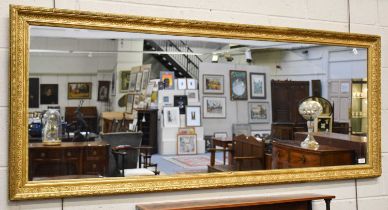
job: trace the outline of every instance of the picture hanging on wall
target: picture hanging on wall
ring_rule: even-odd
[[[187,97],[188,103],[195,103],[199,101],[198,90],[186,90],[185,93]]]
[[[227,132],[214,132],[213,136],[215,137],[213,138],[219,139],[223,139],[227,138]]]
[[[247,72],[245,71],[230,70],[230,96],[231,100],[246,100],[248,99],[247,88]]]
[[[91,99],[92,87],[92,83],[88,82],[76,82],[74,83],[68,83],[68,99]]]
[[[98,81],[98,95],[97,100],[99,101],[108,102],[109,100],[110,81]]]
[[[160,74],[160,80],[163,84],[164,85],[164,89],[168,89],[173,90],[174,88],[174,78],[175,80],[174,72],[166,71],[161,71]]]
[[[134,96],[133,94],[127,94],[127,98],[126,111],[127,113],[131,113],[133,112]]]
[[[133,108],[136,109],[139,107],[140,99],[140,95],[136,94],[135,96],[134,94]]]
[[[197,80],[195,79],[189,79],[188,77],[187,82],[187,89],[193,90],[197,89]]]
[[[58,84],[41,84],[40,87],[40,104],[58,104]]]
[[[269,123],[269,103],[267,102],[249,102],[248,105],[248,122],[251,123]]]
[[[132,92],[136,90],[137,82],[137,72],[132,71],[129,76],[129,80],[128,91],[131,91]]]
[[[120,92],[124,92],[128,91],[129,87],[129,84],[131,71],[121,71],[120,74]],[[115,73],[114,75],[112,77],[115,77]],[[113,82],[113,78],[112,79]]]
[[[166,91],[162,90],[158,92],[158,103],[163,106],[173,106],[174,99],[173,98],[173,94],[170,93],[170,91]]]
[[[174,98],[174,106],[179,108],[180,112],[180,114],[185,114],[185,108],[187,105],[188,99],[187,101],[187,96],[185,95],[175,95]]]
[[[266,77],[265,73],[250,73],[250,86],[251,92],[250,90],[251,95],[251,99],[266,99]]]
[[[136,91],[140,91],[141,90],[142,78],[143,73],[142,72],[138,72],[136,78],[136,82],[135,89]]]
[[[148,86],[150,73],[150,69],[149,69],[145,67],[143,70],[143,74],[141,84],[141,90],[146,90],[146,89]],[[149,66],[151,65],[146,65]]]
[[[111,88],[111,95],[114,96],[116,95],[116,73],[115,70],[112,74],[111,85],[112,83]]]
[[[201,110],[200,106],[187,106],[186,109],[186,126],[195,126],[193,127],[201,126]]]
[[[164,127],[180,127],[180,119],[179,108],[177,107],[164,107],[163,109]]]
[[[185,155],[192,154],[197,154],[196,135],[177,135],[177,153],[180,154]]]
[[[203,77],[203,93],[206,94],[223,94],[224,92],[224,76],[222,75],[216,75],[204,74]]]
[[[255,136],[253,137],[258,138],[262,139],[270,135],[271,131],[269,130],[255,130],[251,131],[251,136]]]
[[[203,117],[206,118],[226,118],[226,97],[203,97],[203,109],[204,109],[203,113]]]
[[[180,90],[184,90],[188,87],[187,86],[186,78],[180,78],[177,80],[178,84],[178,89]]]
[[[29,108],[39,108],[39,78],[29,78]]]

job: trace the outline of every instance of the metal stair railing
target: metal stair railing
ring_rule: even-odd
[[[179,65],[190,75],[192,76],[192,78],[198,79],[199,73],[199,64],[203,61],[197,55],[177,54],[169,54],[170,57]],[[189,46],[188,48],[187,42],[185,42],[181,40],[154,40],[154,41],[163,51],[172,52],[184,52],[193,53]]]

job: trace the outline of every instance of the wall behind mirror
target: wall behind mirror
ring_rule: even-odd
[[[138,114],[132,103],[134,99],[129,94],[134,96],[143,94],[146,102],[147,95],[145,91],[148,87],[139,88],[144,91],[133,91],[123,88],[123,83],[126,78],[131,84],[131,75],[135,75],[145,66],[149,66],[148,80],[159,81],[161,72],[170,71],[176,78],[174,90],[159,90],[155,108],[157,120],[152,122],[158,128],[155,137],[152,154],[148,160],[152,163],[148,168],[141,154],[132,168],[148,169],[160,175],[208,173],[212,171],[210,147],[220,148],[210,140],[217,134],[229,137],[237,135],[239,131],[233,128],[239,125],[250,129],[243,134],[257,137],[261,142],[265,141],[265,164],[260,163],[260,167],[247,167],[243,170],[263,170],[319,166],[306,164],[297,166],[278,166],[272,150],[272,139],[281,142],[285,140],[303,141],[306,130],[306,121],[299,116],[297,109],[300,100],[309,96],[319,96],[328,100],[334,108],[333,114],[322,118],[319,124],[317,119],[315,131],[325,136],[340,141],[334,145],[346,143],[343,150],[336,152],[346,155],[351,147],[350,160],[322,165],[327,166],[365,164],[367,155],[367,50],[363,48],[313,44],[187,37],[65,28],[32,26],[30,30],[30,64],[29,68],[30,88],[30,98],[29,180],[50,180],[55,179],[105,177],[122,176],[118,171],[120,163],[113,161],[120,157],[111,155],[113,146],[134,144],[120,140],[120,136],[109,137],[111,124],[106,124],[104,116],[114,113],[116,117],[108,118],[113,121],[125,122],[121,115],[128,113],[126,119],[130,122],[135,119],[149,125],[150,119]],[[190,99],[187,106],[203,107],[199,111],[201,124],[195,128],[195,143],[190,147],[193,152],[183,153],[177,137],[180,127],[167,128],[162,110],[173,105],[173,96],[184,95],[194,90],[194,99]],[[49,151],[43,145],[40,131],[45,110],[50,108],[58,109],[63,123],[62,147],[70,147],[64,151],[65,157],[50,157]],[[234,100],[231,95],[232,89],[231,71],[241,71],[247,76],[244,85],[246,96],[243,100]],[[215,164],[231,167],[235,164],[232,153],[219,151],[215,153]],[[214,118],[207,116],[210,109],[208,103],[223,98],[225,114]],[[187,86],[182,90],[179,86],[179,78],[192,78],[196,80],[196,87],[190,91]],[[255,96],[251,79],[255,76],[262,77],[258,89],[262,96]],[[85,143],[89,144],[91,152],[81,152],[76,148]],[[101,82],[109,84],[103,92],[107,100],[100,100]],[[82,139],[76,137],[80,120],[85,122],[84,127],[80,127]],[[185,128],[186,115],[181,115],[181,128]],[[87,91],[87,96],[79,98],[71,96],[74,91],[75,96]],[[277,84],[290,83],[290,87],[277,88]],[[78,118],[77,107],[83,107],[80,112],[82,117]],[[150,142],[145,142],[143,137],[142,146],[150,146]],[[121,131],[127,131],[130,126],[126,124]],[[124,78],[123,72],[129,72]],[[285,110],[287,116],[281,115]],[[137,164],[140,158],[144,161]],[[266,134],[271,135],[267,140]]]

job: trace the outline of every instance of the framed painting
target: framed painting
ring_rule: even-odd
[[[92,87],[92,83],[88,82],[77,82],[75,83],[68,83],[68,99],[91,99]]]
[[[109,100],[110,81],[98,81],[98,94],[97,101],[108,102]]]
[[[198,80],[194,79],[187,78],[187,89],[193,90],[197,89],[197,81]]]
[[[160,81],[162,82],[164,89],[174,90],[172,89],[174,89],[174,81],[175,77],[174,72],[166,71],[161,71],[160,74]]]
[[[186,95],[174,95],[174,106],[179,108],[180,112],[180,114],[185,114],[185,107],[187,106],[188,100]]]
[[[196,127],[201,126],[201,107],[199,106],[187,106],[186,109],[186,126],[191,126]]]
[[[193,154],[197,154],[197,146],[196,142],[197,138],[196,135],[177,135],[177,154],[184,155]]]
[[[206,94],[223,94],[224,92],[224,76],[222,75],[216,75],[204,74],[203,77],[203,93]]]
[[[39,78],[29,78],[29,108],[39,108]]]
[[[149,69],[144,69],[143,72],[141,83],[141,89],[142,91],[147,89],[149,81],[150,71]]]
[[[137,80],[137,73],[132,71],[131,72],[129,76],[128,88],[127,90],[132,92],[136,90]]]
[[[40,104],[58,104],[58,84],[41,84],[40,87]]]
[[[185,90],[187,87],[187,83],[186,78],[179,78],[178,80],[177,78],[178,88],[180,90]]]
[[[116,75],[117,77],[116,72],[115,70],[113,73],[112,71],[111,86],[111,95],[114,96],[116,95]]]
[[[164,127],[180,127],[180,120],[179,107],[164,107],[163,109]]]
[[[267,102],[249,102],[248,105],[248,122],[251,123],[269,123],[269,103]]]
[[[135,89],[136,91],[140,91],[141,90],[142,80],[143,73],[141,72],[137,72],[136,79]]]
[[[121,92],[125,92],[128,91],[130,82],[130,79],[131,71],[125,70],[127,71],[121,71],[120,74],[120,90]],[[113,77],[112,75],[112,79],[113,81]],[[113,87],[114,89],[114,86]]]
[[[250,73],[250,87],[251,99],[266,99],[266,77],[265,73]]]
[[[126,110],[127,113],[131,113],[133,112],[134,102],[134,95],[132,94],[127,94],[127,97]]]
[[[199,101],[198,90],[186,90],[185,93],[187,97],[188,103],[197,103]]]
[[[247,88],[247,72],[245,71],[230,70],[230,99],[233,100],[246,100],[248,99]]]
[[[203,117],[206,118],[226,118],[226,97],[203,97],[203,109],[204,109],[203,113]]]

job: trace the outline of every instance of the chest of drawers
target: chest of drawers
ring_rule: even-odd
[[[320,147],[316,150],[301,148],[300,145],[300,141],[273,141],[272,158],[272,169],[293,168],[313,167],[326,166],[347,165],[351,165],[355,163],[355,157],[354,150],[350,149],[339,148],[325,145],[320,145]]]
[[[103,176],[107,173],[108,167],[108,158],[109,144],[102,142],[62,142],[61,145],[55,146],[46,146],[41,143],[29,143],[29,180],[38,177],[49,177],[71,175],[99,175]]]

